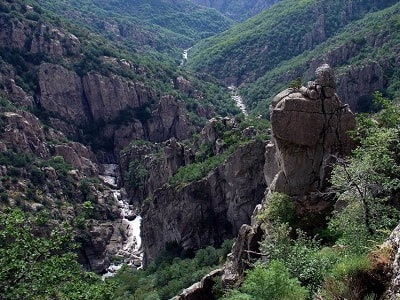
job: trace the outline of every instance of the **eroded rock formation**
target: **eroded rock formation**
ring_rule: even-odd
[[[355,129],[355,118],[348,106],[342,105],[335,92],[336,84],[333,70],[326,64],[316,70],[316,80],[309,83],[307,88],[291,89],[285,90],[274,98],[271,105],[271,122],[273,137],[267,146],[266,157],[270,158],[267,162],[265,168],[266,179],[271,192],[279,192],[294,196],[301,196],[326,188],[329,177],[330,166],[336,158],[350,153],[353,145],[347,131]]]
[[[271,116],[272,138],[266,147],[264,175],[268,186],[267,195],[262,205],[268,206],[268,195],[274,192],[279,192],[289,195],[295,204],[298,217],[302,222],[302,217],[306,216],[313,224],[302,223],[301,227],[315,226],[316,222],[323,221],[333,205],[333,195],[328,192],[330,172],[332,163],[338,158],[349,154],[353,146],[347,131],[355,129],[355,118],[347,105],[342,105],[335,92],[336,82],[332,69],[328,65],[324,65],[315,70],[316,80],[308,83],[307,87],[288,89],[280,93],[274,98],[270,107]],[[240,279],[243,272],[247,267],[246,261],[250,261],[258,256],[251,253],[258,252],[258,243],[261,239],[260,229],[254,217],[252,227],[244,226],[240,231],[224,270],[223,281],[225,285],[235,285]],[[253,216],[257,215],[258,207]]]
[[[15,158],[27,156],[43,161],[43,166],[39,163],[22,165],[18,168],[3,163],[0,167],[0,175],[2,179],[0,186],[10,196],[8,204],[12,207],[17,206],[24,207],[24,210],[34,212],[48,211],[52,221],[46,226],[45,231],[51,227],[52,222],[57,222],[74,219],[74,222],[81,222],[76,232],[76,239],[81,242],[82,247],[78,249],[79,261],[89,270],[100,273],[104,271],[110,265],[110,243],[122,242],[124,238],[120,226],[121,217],[113,191],[107,185],[101,185],[89,180],[95,178],[99,175],[99,166],[95,155],[89,148],[80,143],[68,141],[64,134],[51,128],[43,126],[37,117],[25,111],[0,112],[0,146],[1,154],[8,154]],[[83,206],[84,201],[90,202],[93,208],[90,212],[85,212]],[[0,209],[4,208],[2,201]],[[69,163],[68,168],[64,162]]]
[[[152,261],[164,250],[167,243],[174,243],[186,250],[191,251],[196,250],[205,245],[219,245],[225,239],[234,237],[238,232],[242,224],[248,224],[254,207],[261,202],[266,187],[263,172],[265,143],[255,140],[245,145],[240,147],[220,166],[208,174],[205,178],[177,187],[165,185],[154,192],[149,203],[145,205],[143,213],[142,232],[143,247],[145,255],[145,263]]]

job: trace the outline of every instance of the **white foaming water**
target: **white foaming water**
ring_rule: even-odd
[[[241,110],[245,116],[248,116],[247,109],[243,101],[242,97],[238,94],[237,89],[234,85],[232,85],[227,88],[231,91],[231,97],[236,103],[236,104]]]
[[[189,50],[193,47],[191,47],[187,49],[184,49],[182,53],[182,57],[180,66],[182,67],[183,66],[187,63],[188,59],[188,54]]]
[[[141,268],[142,255],[141,246],[140,227],[142,218],[137,214],[133,206],[129,204],[129,199],[127,198],[126,191],[122,188],[118,189],[117,174],[118,165],[114,164],[104,164],[104,174],[98,176],[101,179],[112,188],[113,195],[122,216],[121,229],[125,235],[126,239],[115,255],[120,258],[122,262],[119,264],[113,264],[107,269],[107,273],[103,275],[103,279],[114,275],[122,266],[124,264]]]

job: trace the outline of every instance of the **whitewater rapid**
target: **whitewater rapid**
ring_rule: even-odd
[[[140,226],[142,219],[133,206],[129,204],[129,200],[126,192],[124,188],[118,188],[117,180],[118,176],[117,175],[118,165],[114,164],[103,164],[104,171],[103,174],[99,175],[100,179],[109,186],[111,187],[113,195],[122,216],[122,221],[121,228],[126,237],[125,241],[116,253],[116,257],[120,258],[121,263],[113,264],[107,269],[107,273],[103,275],[103,279],[112,276],[121,268],[123,264],[140,268],[143,256],[141,248]]]

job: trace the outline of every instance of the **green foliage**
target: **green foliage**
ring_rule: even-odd
[[[268,115],[268,107],[272,97],[289,85],[291,78],[296,78],[308,74],[304,81],[312,79],[309,67],[312,61],[318,60],[323,61],[327,52],[335,56],[338,49],[354,49],[352,53],[338,61],[335,67],[339,73],[346,73],[352,68],[371,64],[372,60],[381,63],[385,62],[384,74],[388,81],[388,90],[392,96],[399,96],[399,66],[395,59],[399,56],[398,46],[400,38],[399,32],[394,24],[398,24],[400,4],[393,0],[379,3],[373,0],[353,2],[351,12],[341,19],[341,8],[347,4],[345,0],[326,1],[292,1],[282,1],[253,18],[234,27],[212,38],[202,41],[193,47],[188,65],[191,69],[201,72],[206,72],[222,79],[237,80],[237,85],[243,84],[239,92],[244,99],[249,111]],[[374,43],[376,36],[391,36],[377,48]],[[319,35],[315,30],[324,28],[324,35]],[[311,32],[315,32],[317,38],[308,39]],[[374,77],[369,82],[372,86],[378,78]],[[320,23],[320,15],[324,13],[324,21]],[[365,105],[361,99],[359,109]],[[290,47],[286,42],[290,40]]]
[[[213,269],[217,268],[218,264],[224,260],[227,254],[227,250],[232,245],[232,241],[225,241],[220,250],[210,246],[197,251],[193,259],[183,259],[167,253],[160,254],[159,258],[145,270],[137,270],[124,266],[113,278],[107,279],[117,286],[113,299],[169,299],[178,294],[183,289],[198,281],[205,275]],[[169,250],[178,254],[175,248]]]
[[[345,161],[340,160],[334,168],[331,181],[338,193],[339,199],[343,204],[341,210],[335,212],[335,216],[331,222],[331,228],[341,234],[340,242],[349,247],[358,247],[359,252],[363,252],[362,247],[367,247],[366,241],[371,240],[381,241],[385,236],[385,231],[393,229],[399,220],[398,211],[391,204],[391,197],[400,187],[400,158],[398,151],[400,146],[398,125],[400,124],[400,119],[397,106],[390,103],[379,94],[375,94],[376,102],[380,102],[383,108],[375,117],[374,121],[366,121],[362,118],[356,136],[360,144],[353,152],[352,156]]]
[[[369,284],[367,274],[370,268],[370,263],[368,259],[365,255],[351,255],[349,256],[344,256],[339,262],[334,265],[330,274],[326,278],[320,294],[325,299],[365,299],[366,293],[365,284]]]
[[[84,27],[88,28],[93,32],[100,34],[134,51],[149,52],[155,49],[160,52],[176,55],[175,62],[177,62],[178,48],[188,47],[196,41],[227,29],[233,23],[228,19],[224,17],[216,11],[198,6],[189,1],[167,2],[157,0],[147,1],[142,0],[128,1],[116,1],[102,2],[77,0],[66,2],[57,2],[46,0],[36,0],[40,5],[45,8],[77,23]],[[116,24],[119,31],[113,32],[107,28],[107,24]],[[153,55],[160,57],[160,54],[153,51]],[[171,59],[164,54],[163,58]]]
[[[174,186],[179,186],[179,185],[195,181],[201,179],[207,175],[211,171],[216,168],[224,162],[228,155],[224,154],[213,156],[207,159],[202,162],[189,164],[189,165],[179,168],[178,172],[174,176],[170,178],[169,183]]]
[[[66,223],[53,229],[49,236],[36,236],[34,232],[39,230],[40,220],[28,216],[19,210],[10,210],[0,215],[0,292],[3,299],[100,299],[111,299],[111,285],[103,283],[97,275],[83,272],[76,261],[77,256],[72,251],[75,247],[71,228]]]
[[[268,221],[275,223],[287,223],[291,224],[295,218],[295,206],[292,199],[288,195],[281,193],[275,192],[267,196],[267,206],[265,210],[261,212],[258,216],[259,221],[263,222]]]
[[[42,163],[43,167],[45,165],[53,167],[56,171],[62,173],[60,174],[66,175],[71,169],[72,171],[72,167],[70,164],[66,163],[63,157],[61,156],[54,156],[44,163]]]
[[[149,172],[144,164],[141,160],[133,160],[129,162],[129,166],[127,171],[125,174],[124,181],[127,186],[132,187],[139,191],[140,193],[144,193],[145,189],[145,185],[149,175]]]
[[[195,162],[182,167],[170,178],[168,183],[174,186],[183,185],[203,178],[211,171],[215,169],[220,165],[233,153],[242,145],[244,145],[252,140],[257,139],[265,141],[268,137],[267,132],[270,124],[264,120],[255,119],[250,117],[244,120],[237,117],[235,121],[236,123],[231,127],[220,120],[220,121],[213,123],[213,130],[217,137],[220,144],[219,153],[215,153],[214,144],[204,140],[197,136],[192,139],[191,143],[196,145],[192,147],[198,149],[195,154]],[[249,127],[253,127],[255,135],[253,136],[247,136],[244,134],[244,130]]]
[[[293,234],[287,224],[279,223],[267,228],[268,233],[261,244],[261,248],[264,253],[268,253],[268,258],[272,260],[277,260],[283,263],[288,269],[291,276],[298,279],[302,286],[306,287],[310,292],[315,293],[321,285],[326,275],[329,271],[331,267],[337,260],[337,254],[329,251],[321,247],[320,243],[314,239],[309,238],[305,233],[299,230],[295,232],[296,238],[292,238]]]
[[[235,292],[222,299],[229,300],[253,299],[256,300],[268,299],[275,300],[297,300],[306,299],[308,294],[307,290],[301,286],[298,280],[290,277],[289,271],[282,262],[274,260],[269,263],[267,268],[258,265],[246,274],[246,278],[240,289],[242,293]]]

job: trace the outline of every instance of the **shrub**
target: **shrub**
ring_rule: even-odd
[[[295,218],[295,206],[291,198],[287,195],[282,193],[275,192],[267,196],[267,205],[265,210],[259,214],[258,218],[260,222],[266,221],[270,221],[276,223],[289,223],[289,224],[293,222]]]
[[[333,268],[329,276],[328,275],[323,284],[321,294],[324,299],[363,299],[367,294],[367,287],[369,283],[369,280],[367,275],[370,265],[368,258],[364,255],[350,255],[342,258]]]
[[[273,260],[266,269],[259,265],[247,273],[246,279],[240,289],[243,293],[234,292],[223,299],[230,300],[255,299],[259,300],[263,299],[276,300],[295,300],[306,299],[308,294],[307,290],[300,286],[298,279],[291,278],[288,270],[281,261]]]

